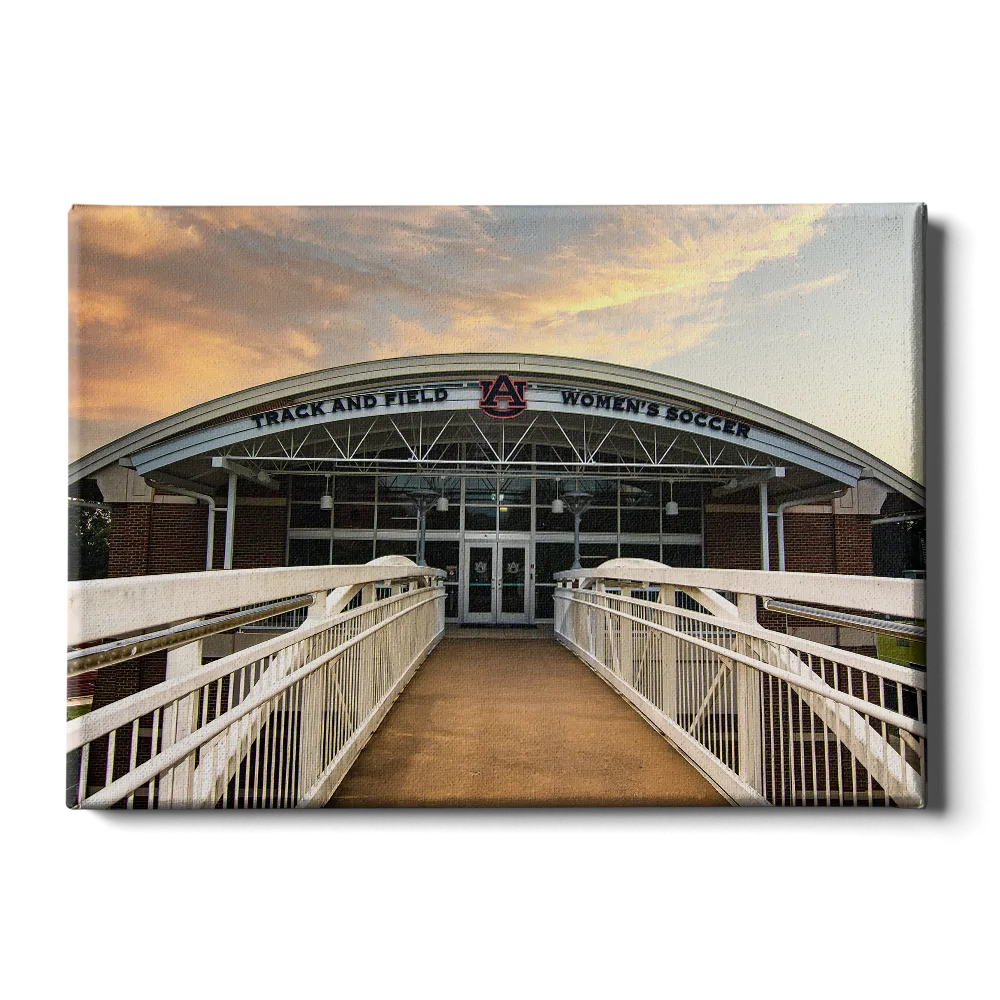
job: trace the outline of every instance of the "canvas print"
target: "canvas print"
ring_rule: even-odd
[[[927,734],[922,362],[924,206],[890,205],[232,208],[76,206],[69,214],[71,379],[68,496],[67,806],[76,809],[242,809],[446,806],[650,806],[921,807],[927,799]]]

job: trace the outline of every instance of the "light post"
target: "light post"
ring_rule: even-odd
[[[426,521],[427,512],[432,506],[436,507],[440,497],[439,493],[435,490],[420,486],[407,492],[407,496],[414,505],[416,509],[418,520],[418,542],[416,564],[425,567]]]
[[[562,494],[561,499],[553,500],[553,512],[560,513],[562,507],[568,508],[574,517],[574,560],[572,568],[576,570],[581,569],[580,550],[580,532],[582,515],[591,505],[593,501],[593,495],[577,487],[573,490],[567,491]],[[560,510],[556,510],[556,503],[560,503]]]

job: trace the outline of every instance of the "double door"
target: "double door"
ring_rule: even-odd
[[[471,623],[494,624],[524,624],[529,622],[528,608],[529,580],[528,544],[524,542],[491,541],[477,542],[468,541],[465,548],[465,598],[464,621]]]

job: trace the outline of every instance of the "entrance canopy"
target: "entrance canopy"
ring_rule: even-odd
[[[836,492],[868,478],[923,505],[924,488],[863,450],[817,427],[735,395],[662,374],[598,362],[520,354],[448,354],[370,362],[295,376],[212,400],[142,428],[74,462],[69,471],[70,486],[113,466],[128,466],[148,481],[214,493],[223,490],[234,466],[265,483],[298,475],[369,474],[437,479],[490,475],[543,476],[571,481],[590,478],[623,482],[635,478],[704,483],[720,494],[733,494],[767,480],[772,503]]]

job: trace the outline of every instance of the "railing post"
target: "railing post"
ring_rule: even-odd
[[[737,700],[737,740],[740,777],[759,792],[763,793],[763,725],[760,672],[742,663],[735,663]],[[751,594],[738,594],[737,601],[740,621],[750,624],[757,624],[757,597]],[[737,650],[748,657],[753,657],[752,640],[749,636],[739,636],[734,644]]]
[[[635,623],[629,618],[618,615],[619,676],[635,689],[636,685],[636,673],[633,649],[633,627]],[[621,597],[631,596],[629,587],[623,583]],[[631,611],[624,600],[619,605],[619,611]]]
[[[663,710],[672,721],[677,721],[677,700],[678,680],[677,653],[678,639],[673,636],[660,634],[661,666],[662,675],[661,684],[663,695]],[[676,605],[676,588],[661,584],[659,602],[665,606],[664,623],[667,627],[677,628],[676,616],[671,613]]]
[[[189,736],[197,727],[198,699],[192,693],[178,701],[176,707],[168,707],[163,711],[161,751]],[[194,762],[189,758],[174,768],[172,772],[161,780],[159,795],[159,806],[189,805],[189,791],[194,770]],[[201,667],[202,640],[198,640],[168,651],[165,678],[169,680],[195,672]]]
[[[325,617],[327,613],[326,603],[329,592],[325,590],[313,592],[314,601],[312,605],[308,607],[306,621],[313,621]]]

